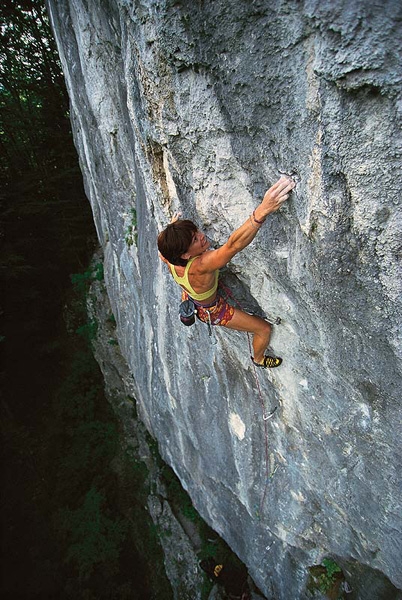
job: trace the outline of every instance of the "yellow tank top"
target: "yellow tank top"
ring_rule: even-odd
[[[193,299],[198,301],[202,301],[208,298],[213,295],[216,291],[218,286],[219,270],[215,270],[215,281],[213,287],[209,290],[205,292],[201,293],[197,293],[192,287],[189,281],[188,277],[188,273],[191,266],[194,261],[199,256],[197,256],[190,259],[185,267],[185,271],[183,277],[179,277],[176,272],[174,266],[169,263],[169,267],[171,272],[174,279]]]

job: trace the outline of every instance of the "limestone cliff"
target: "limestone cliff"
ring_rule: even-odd
[[[287,600],[309,597],[307,568],[332,555],[353,584],[353,598],[396,598],[402,585],[401,552],[401,314],[401,204],[399,179],[402,153],[400,47],[402,11],[400,2],[285,0],[192,0],[47,0],[69,92],[75,139],[99,237],[104,249],[107,288],[117,322],[120,346],[132,372],[143,421],[159,442],[162,455],[173,466],[201,514],[224,537],[250,569],[251,575],[267,596]],[[232,261],[226,275],[236,297],[247,306],[256,307],[270,318],[282,317],[271,343],[285,361],[277,371],[258,373],[264,404],[261,408],[245,335],[227,330],[214,331],[214,345],[202,323],[187,329],[178,320],[179,291],[158,258],[154,239],[177,209],[197,223],[219,245],[247,218],[265,190],[282,173],[294,174],[299,182],[290,202],[269,220],[252,245]],[[276,405],[278,409],[270,420],[262,420]]]

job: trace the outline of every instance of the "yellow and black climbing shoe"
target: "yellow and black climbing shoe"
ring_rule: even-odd
[[[265,368],[275,368],[280,366],[282,362],[282,358],[274,356],[266,355],[265,355],[262,363],[258,363],[252,358],[253,363],[258,367]]]

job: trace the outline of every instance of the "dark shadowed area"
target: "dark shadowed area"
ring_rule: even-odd
[[[1,380],[2,488],[0,511],[1,517],[1,596],[8,599],[93,598],[132,598],[147,599],[155,591],[162,597],[170,598],[170,585],[146,557],[149,519],[139,499],[132,498],[143,530],[136,546],[129,534],[129,523],[119,507],[118,478],[111,465],[119,451],[119,431],[114,415],[104,397],[103,379],[92,353],[91,340],[96,328],[86,315],[86,296],[90,282],[103,277],[102,264],[89,264],[97,242],[90,207],[86,198],[70,128],[67,93],[43,3],[29,0],[8,0],[0,6],[0,127],[1,201]],[[158,545],[152,540],[152,560],[160,561]],[[152,582],[155,571],[159,576]]]

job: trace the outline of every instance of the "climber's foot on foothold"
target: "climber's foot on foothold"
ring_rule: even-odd
[[[263,358],[262,362],[256,362],[252,356],[252,360],[255,366],[263,368],[275,368],[280,366],[282,362],[282,358],[274,356],[265,355]]]

